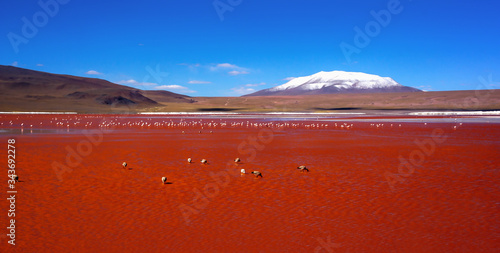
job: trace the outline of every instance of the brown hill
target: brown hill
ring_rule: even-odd
[[[89,112],[122,112],[133,111],[158,105],[158,102],[181,103],[189,103],[194,101],[187,96],[166,91],[146,91],[126,86],[116,84],[105,80],[94,78],[89,78],[49,73],[31,70],[10,66],[0,66],[0,110],[3,111],[66,111]]]

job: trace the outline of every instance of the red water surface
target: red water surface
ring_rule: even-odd
[[[15,138],[17,172],[21,181],[16,184],[16,246],[8,244],[8,227],[7,170],[3,172],[2,183],[0,252],[350,252],[497,252],[500,247],[500,188],[500,124],[463,119],[392,119],[285,118],[243,117],[76,115],[0,115],[0,139],[4,147],[0,161],[7,167],[7,139]],[[264,178],[256,178],[251,174],[240,174],[240,169],[261,171]],[[303,174],[295,168],[305,164],[311,171]],[[232,162],[237,156],[243,161],[238,164]],[[207,166],[200,163],[200,159],[208,159]],[[160,182],[163,176],[168,177],[167,184]],[[187,157],[192,157],[194,163],[187,164]],[[129,163],[125,170],[122,162]]]

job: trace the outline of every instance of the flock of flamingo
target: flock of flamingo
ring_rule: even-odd
[[[263,176],[261,172],[259,171],[253,171],[249,173],[252,174],[257,178],[262,178]],[[301,172],[309,172],[309,170],[306,166],[302,165],[300,166],[298,166],[297,169]],[[202,159],[201,158],[200,163],[205,165],[209,163],[208,162],[206,159]],[[162,183],[165,184],[167,183],[167,177],[163,176],[161,179]],[[236,163],[240,163],[241,162],[241,158],[237,158],[233,161]],[[127,163],[127,162],[124,162],[123,161],[122,166],[125,170],[128,164]],[[241,169],[241,174],[246,174],[246,173],[245,169]],[[188,163],[193,163],[192,159],[190,158],[187,159]]]
[[[332,122],[331,124],[325,123],[297,122],[299,123],[287,122],[265,122],[255,123],[248,120],[244,121],[230,121],[220,118],[216,120],[210,119],[191,119],[181,118],[176,121],[172,118],[168,120],[150,117],[143,119],[139,118],[125,122],[120,122],[121,116],[114,116],[108,117],[97,115],[74,115],[70,116],[58,116],[39,122],[39,124],[25,124],[25,122],[15,122],[13,119],[8,122],[0,122],[0,127],[24,128],[50,128],[51,126],[57,128],[65,128],[69,131],[70,128],[83,129],[99,127],[104,129],[125,128],[166,128],[183,128],[187,129],[191,128],[198,129],[197,132],[201,134],[203,130],[210,129],[231,127],[262,128],[273,128],[277,129],[290,128],[321,129],[325,129],[331,127],[342,130],[349,130],[354,128],[355,123],[342,123]],[[383,123],[371,123],[369,127],[379,129],[383,128],[387,125]],[[451,128],[456,131],[458,126],[462,126],[463,123],[458,123],[455,117],[455,123]],[[258,177],[262,177],[261,172],[255,171],[251,173]],[[304,167],[301,171],[309,171],[304,165],[297,168]],[[33,116],[26,114],[25,119],[33,118]],[[391,128],[395,127],[395,124],[386,124]],[[206,165],[207,161],[204,158],[201,163]],[[402,127],[402,124],[397,124],[398,129]],[[424,122],[424,126],[427,126],[428,122]],[[19,116],[14,120],[19,121]],[[190,157],[187,162],[192,162]],[[211,129],[208,133],[214,133]],[[245,174],[244,169],[241,174]],[[180,133],[185,134],[184,130]],[[126,162],[123,166],[126,167]]]
[[[181,133],[187,133],[189,128],[196,129],[197,134],[206,131],[213,134],[212,129],[220,129],[229,127],[264,128],[285,129],[283,128],[328,129],[352,130],[355,126],[354,123],[327,121],[319,122],[304,121],[288,122],[284,121],[272,122],[252,122],[248,120],[228,120],[223,118],[215,119],[208,119],[172,118],[168,119],[162,118],[145,117],[130,118],[132,119],[124,123],[122,117],[118,116],[81,115],[63,116],[52,117],[35,123],[29,120],[33,116],[25,115],[26,122],[18,117],[14,120],[6,122],[0,122],[0,127],[9,127],[25,129],[49,128],[64,129],[75,129],[100,128],[102,129],[129,128],[163,129],[168,128],[185,128]],[[381,129],[387,127],[397,127],[401,128],[403,124],[396,124],[372,123],[368,126],[372,128]],[[458,123],[455,118],[455,123],[452,127],[452,130],[456,130],[463,123]],[[428,122],[420,122],[427,126]]]
[[[119,122],[123,119],[119,117],[85,116],[78,116],[74,115],[70,117],[54,117],[38,123],[28,125],[23,122],[15,122],[13,119],[8,122],[1,122],[0,126],[6,126],[24,128],[39,128],[43,127],[68,128],[74,128],[78,129],[83,128],[123,128],[127,127],[140,128],[197,128],[201,130],[210,129],[232,127],[263,128],[263,127],[276,128],[299,128],[316,129],[327,128],[333,125],[326,123],[320,123],[300,122],[296,123],[290,122],[265,122],[255,123],[248,120],[244,121],[229,121],[221,118],[216,120],[206,119],[201,119],[191,120],[183,118],[177,119],[162,120],[153,118],[130,120],[126,122]],[[334,123],[334,128],[342,128],[349,129],[355,125],[345,123],[341,124]]]
[[[70,128],[76,129],[99,128],[103,129],[126,128],[154,128],[158,129],[173,128],[196,129],[200,134],[207,129],[244,127],[249,128],[271,128],[278,129],[289,128],[322,129],[333,128],[341,130],[349,130],[355,127],[355,123],[350,123],[330,122],[330,124],[323,122],[310,123],[310,121],[298,122],[288,122],[284,121],[272,122],[252,122],[248,120],[229,120],[221,118],[215,119],[206,119],[173,118],[167,119],[163,118],[143,117],[133,118],[126,122],[119,122],[124,118],[120,116],[84,115],[77,115],[65,116],[59,115],[44,119],[39,122],[33,123],[31,119],[33,115],[24,115],[23,118],[30,123],[25,123],[19,116],[7,122],[0,122],[0,127],[5,127],[20,128],[21,132],[25,128],[65,128],[69,131]],[[387,126],[391,128],[396,127],[396,124],[370,123],[370,128],[382,129]],[[458,123],[456,118],[451,130],[457,130],[457,126],[462,126],[463,123]],[[299,166],[298,169],[302,172],[308,172],[307,166]],[[257,171],[250,172],[257,177],[262,177],[262,173]],[[203,158],[200,162],[205,165],[209,162]],[[162,182],[166,183],[167,178],[162,176]],[[234,162],[238,163],[241,161],[238,157]],[[188,157],[188,163],[192,163],[192,159]],[[247,174],[243,168],[240,173]],[[402,124],[397,124],[398,129],[402,127]],[[127,164],[125,161],[122,166],[126,168]],[[181,133],[185,134],[187,130],[182,130]],[[428,122],[422,122],[426,127]],[[15,180],[18,181],[18,176],[15,176]],[[214,132],[210,129],[209,134]]]

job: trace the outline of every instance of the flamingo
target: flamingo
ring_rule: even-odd
[[[125,162],[124,161],[122,165],[124,169],[127,167],[127,163]]]
[[[203,164],[207,164],[208,162],[206,159],[202,159],[201,162]]]
[[[261,177],[263,177],[261,172],[257,171],[253,171],[252,174],[254,174],[256,178],[259,177],[263,178]]]
[[[19,176],[17,175],[13,175],[15,181],[18,182],[19,182]]]
[[[241,159],[239,158],[237,158],[233,161],[236,163],[242,162],[241,161]]]
[[[165,184],[167,180],[167,177],[162,177],[162,181],[164,185]]]
[[[302,165],[296,168],[298,169],[302,172],[306,171],[309,172],[309,171],[306,166]]]
[[[188,163],[192,163],[192,159],[190,158],[187,159]]]
[[[241,169],[241,174],[246,174],[246,173],[245,169]]]

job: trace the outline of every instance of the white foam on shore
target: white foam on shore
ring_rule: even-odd
[[[409,115],[426,116],[437,116],[435,115],[444,116],[461,116],[478,115],[482,116],[482,115],[486,116],[495,115],[500,115],[500,111],[457,111],[453,112],[451,111],[447,111],[445,112],[415,112],[409,113]]]
[[[212,114],[221,115],[246,115],[250,114],[265,115],[363,115],[367,113],[335,113],[331,112],[325,113],[321,113],[299,112],[246,112],[242,113],[230,112],[142,112],[139,114],[150,115],[214,115]]]
[[[336,113],[332,112],[322,113],[316,113],[298,112],[270,112],[266,113],[260,113],[258,114],[276,115],[363,115],[367,113]]]
[[[77,114],[77,112],[0,112],[0,114]]]
[[[147,115],[210,115],[214,114],[221,115],[227,115],[225,114],[234,115],[239,113],[227,112],[142,112],[138,114]]]

